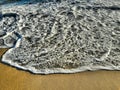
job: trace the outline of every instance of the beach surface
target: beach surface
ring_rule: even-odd
[[[107,71],[103,70],[97,71],[92,72],[88,71],[83,72],[74,74],[61,74],[43,75],[38,75],[32,74],[28,72],[22,71],[24,70],[19,70],[15,68],[11,67],[8,65],[1,63],[0,64],[0,86],[1,90],[120,90],[120,72],[118,71]],[[2,55],[6,50],[7,49],[0,49],[0,55]]]

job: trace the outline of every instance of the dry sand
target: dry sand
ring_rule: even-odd
[[[74,74],[61,74],[43,75],[35,75],[28,72],[23,71],[9,66],[2,63],[0,63],[0,89],[3,90],[120,90],[120,72],[118,71],[102,71],[104,70],[92,72],[88,71]],[[0,49],[0,55],[3,54],[6,49]]]

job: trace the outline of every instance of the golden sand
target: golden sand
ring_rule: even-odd
[[[17,68],[12,67],[2,63],[0,63],[0,90],[120,90],[120,71],[105,71],[101,70],[92,72],[88,71],[74,74],[60,74],[42,75],[35,75],[25,71],[16,69]],[[0,49],[0,55],[2,55],[6,50],[7,49]]]

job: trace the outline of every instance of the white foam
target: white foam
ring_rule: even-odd
[[[119,7],[120,1],[115,0],[113,4],[101,0],[101,2],[93,1],[92,3],[83,1],[72,4],[71,2],[67,2],[63,1],[60,3],[52,3],[34,4],[28,5],[16,6],[9,8],[2,9],[2,14],[11,13],[16,13],[18,19],[12,23],[10,27],[8,24],[0,29],[7,28],[11,28],[9,32],[6,31],[7,34],[3,37],[3,39],[11,35],[16,41],[14,47],[10,45],[4,47],[12,47],[12,48],[7,51],[2,57],[2,62],[6,63],[12,66],[35,73],[41,74],[60,73],[73,73],[80,72],[88,70],[92,71],[101,69],[114,70],[120,70],[120,57],[119,35],[117,31],[120,27],[116,21],[120,20]],[[7,23],[10,17],[4,17],[5,22]],[[117,9],[113,9],[109,7],[116,5]],[[86,8],[88,5],[90,8]],[[45,7],[47,4],[47,8]],[[116,13],[118,13],[117,15],[116,17]],[[17,17],[12,16],[15,18]],[[101,8],[98,7],[101,6]],[[109,1],[112,2],[114,1]],[[5,24],[0,24],[3,25]]]

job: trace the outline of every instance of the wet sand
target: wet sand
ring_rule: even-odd
[[[21,70],[19,70],[17,69],[2,63],[0,63],[0,89],[3,90],[120,90],[120,71],[107,71],[103,70],[95,71],[93,72],[89,71],[73,74],[60,74],[42,75],[38,75],[32,74],[28,72]],[[0,49],[0,55],[2,55],[6,50],[7,49]]]

